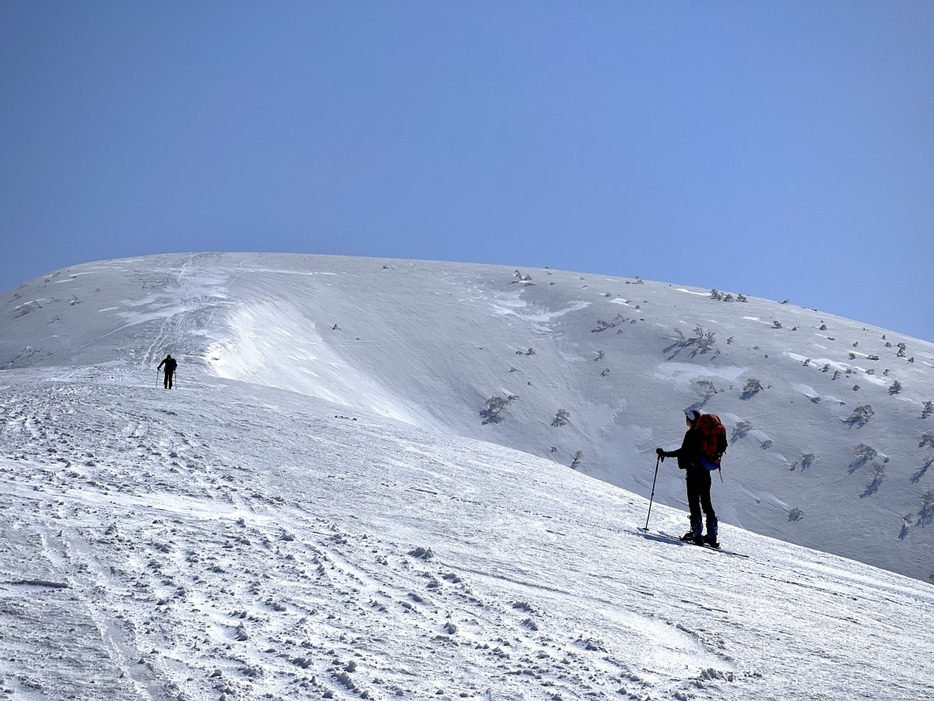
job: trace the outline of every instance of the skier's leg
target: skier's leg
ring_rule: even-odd
[[[690,512],[690,531],[683,536],[683,540],[690,540],[702,537],[703,533],[703,524],[701,510],[701,497],[695,476],[688,472],[686,479],[687,496]]]
[[[716,544],[718,535],[718,520],[713,507],[710,494],[711,486],[711,472],[706,472],[703,481],[699,487],[699,498],[706,520],[706,541],[711,544]]]

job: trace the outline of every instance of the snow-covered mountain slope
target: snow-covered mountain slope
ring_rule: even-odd
[[[646,516],[647,501],[551,461],[492,444],[424,429],[301,394],[194,372],[192,355],[176,391],[157,388],[150,367],[123,363],[6,370],[0,392],[3,417],[0,481],[0,699],[203,700],[385,699],[638,700],[851,698],[913,700],[927,697],[934,672],[934,588],[920,581],[724,526],[723,540],[748,558],[642,537],[635,528]],[[651,515],[653,527],[674,532],[683,526],[683,514],[657,504]],[[155,338],[136,325],[124,338],[141,362]],[[193,327],[177,318],[160,339],[177,342]]]
[[[934,345],[797,306],[657,283],[547,270],[521,270],[461,264],[261,254],[206,254],[150,257],[78,266],[28,284],[0,298],[0,368],[106,368],[116,376],[156,382],[155,366],[167,350],[180,358],[179,385],[213,376],[284,389],[403,422],[441,436],[453,435],[497,443],[545,458],[647,497],[652,488],[655,446],[677,447],[683,432],[682,410],[689,405],[721,415],[732,441],[713,497],[722,521],[808,547],[831,552],[925,580],[934,575],[934,437]],[[684,509],[682,477],[671,462],[661,466],[655,501]]]
[[[927,471],[900,472],[928,419],[920,419],[931,348],[907,339],[914,364],[892,352],[890,374],[905,387],[891,396],[849,358],[882,332],[822,316],[846,344],[843,358],[816,352],[819,315],[784,305],[714,301],[696,291],[549,271],[514,272],[490,267],[293,256],[192,255],[105,262],[73,268],[21,287],[0,300],[0,647],[0,699],[578,699],[925,698],[933,673],[934,591],[928,583],[723,525],[722,541],[748,559],[639,535],[649,505],[642,496],[606,485],[609,480],[647,496],[655,469],[651,448],[680,440],[682,407],[706,400],[736,431],[741,418],[754,424],[735,440],[715,498],[730,522],[817,543],[825,550],[853,548],[868,561],[897,549],[896,567],[921,577],[929,532],[923,510],[900,540],[865,524],[886,522],[883,505],[930,490]],[[681,500],[680,474],[667,462],[660,470],[652,527],[677,534],[685,526]],[[163,391],[154,367],[168,350],[181,359],[176,390]],[[857,381],[875,410],[866,424],[846,423]],[[715,334],[713,347],[672,346],[679,329],[689,338],[696,324]],[[873,462],[888,471],[872,495],[857,495]],[[879,450],[866,465],[849,465],[856,440]],[[747,379],[758,379],[765,389],[742,398]],[[805,511],[798,521],[789,520],[782,501]],[[787,456],[813,451],[807,467]],[[862,523],[862,543],[848,535]]]

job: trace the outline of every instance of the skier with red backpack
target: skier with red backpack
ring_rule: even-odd
[[[690,530],[682,536],[682,540],[718,548],[718,521],[710,498],[711,480],[711,471],[719,469],[721,457],[727,447],[726,432],[718,417],[713,414],[702,414],[695,409],[689,409],[684,412],[688,428],[680,448],[674,451],[666,451],[658,447],[655,451],[662,461],[667,457],[677,457],[679,469],[685,469],[688,502],[690,510]],[[706,519],[707,532],[704,536],[702,512]]]

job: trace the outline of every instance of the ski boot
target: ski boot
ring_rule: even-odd
[[[720,544],[717,538],[718,534],[718,521],[716,517],[707,517],[707,534],[703,539],[705,544],[713,548],[719,548]]]
[[[692,518],[691,525],[691,530],[684,534],[681,538],[682,541],[691,542],[697,545],[704,545],[703,529],[703,525],[699,518],[696,521]]]

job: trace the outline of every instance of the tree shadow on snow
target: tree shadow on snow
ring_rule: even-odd
[[[916,473],[914,473],[911,478],[911,482],[917,484],[925,475],[931,466],[934,462],[934,458],[930,458]]]
[[[866,456],[858,456],[849,464],[848,469],[848,474],[852,474],[854,473],[863,467],[870,461],[870,457]]]
[[[877,492],[882,482],[882,477],[876,477],[867,485],[866,489],[863,494],[860,495],[860,498],[865,498],[871,496]]]

